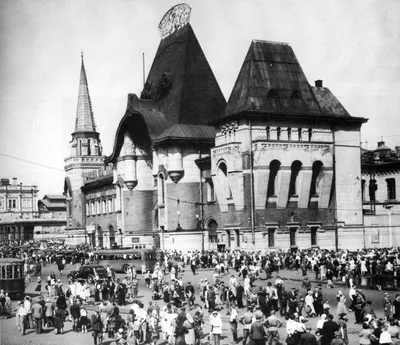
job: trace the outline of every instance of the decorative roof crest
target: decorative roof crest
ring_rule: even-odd
[[[190,19],[191,12],[191,8],[188,4],[182,3],[172,7],[169,11],[167,11],[160,22],[158,27],[160,32],[161,38],[163,39],[189,23]]]

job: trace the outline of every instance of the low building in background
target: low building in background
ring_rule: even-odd
[[[42,199],[38,201],[38,206],[39,218],[61,218],[66,219],[66,197],[63,195],[45,195]]]
[[[368,247],[374,246],[379,247],[391,247],[400,246],[400,146],[396,146],[394,150],[386,146],[383,140],[378,143],[376,150],[363,150],[362,159],[362,194],[365,230],[365,245]]]
[[[47,196],[38,202],[38,187],[34,185],[24,185],[22,182],[18,183],[16,178],[13,178],[11,184],[9,178],[2,178],[0,181],[0,241],[20,241],[44,238],[54,238],[55,235],[63,239],[66,222],[66,209],[64,196]]]

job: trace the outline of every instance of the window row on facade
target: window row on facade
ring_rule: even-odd
[[[269,177],[266,184],[267,188],[267,198],[275,197],[279,193],[278,189],[279,173],[282,169],[281,162],[277,160],[272,160],[269,166]],[[291,164],[290,171],[290,179],[288,191],[290,200],[290,198],[299,194],[301,188],[298,177],[303,166],[302,162],[296,160]],[[323,163],[320,161],[315,161],[312,166],[312,172],[310,190],[310,199],[319,195],[320,184],[323,168]],[[227,167],[225,162],[221,162],[218,166],[218,170],[217,174],[223,178],[221,180],[225,183],[226,199],[233,199],[232,188],[229,183]]]
[[[26,209],[30,209],[34,208],[33,199],[31,198],[4,198],[0,198],[0,211],[11,210],[20,210],[21,208]]]
[[[370,179],[367,184],[367,180],[363,179],[362,180],[362,197],[363,201],[368,201],[366,200],[375,201],[375,193],[382,188],[387,190],[386,191],[386,198],[385,200],[396,200],[396,182],[395,178],[388,178],[386,179],[385,180],[386,186],[379,185],[379,184],[376,179]],[[366,190],[368,185],[368,194],[369,198],[367,198]],[[379,194],[382,195],[382,193]]]
[[[94,199],[86,202],[86,215],[88,216],[92,216],[106,214],[115,212],[115,197],[111,197],[109,198]]]
[[[275,228],[268,228],[268,247],[273,249],[276,245],[276,237],[277,229]],[[290,246],[293,246],[292,247],[297,245],[297,237],[299,228],[297,227],[293,227],[289,228],[289,234]],[[319,227],[311,227],[310,230],[310,242],[311,246],[318,246],[317,235]]]

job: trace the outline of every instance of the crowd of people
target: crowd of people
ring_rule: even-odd
[[[387,292],[382,292],[382,315],[376,312],[362,290],[357,288],[360,279],[367,275],[374,276],[374,287],[380,291],[382,278],[388,275],[396,277],[400,261],[399,251],[393,249],[375,249],[351,253],[347,251],[336,252],[320,250],[289,252],[279,251],[274,253],[234,251],[220,253],[216,251],[183,253],[178,251],[159,251],[157,263],[152,271],[137,272],[133,265],[125,275],[119,277],[107,266],[107,279],[91,282],[71,277],[67,285],[63,285],[61,278],[66,262],[64,257],[52,254],[43,256],[39,251],[24,251],[13,254],[25,261],[29,278],[40,295],[32,299],[28,296],[17,304],[16,325],[23,335],[27,328],[33,328],[38,334],[50,328],[56,334],[63,334],[65,322],[71,322],[73,331],[85,333],[90,332],[96,344],[100,344],[106,338],[113,340],[116,344],[156,344],[161,343],[194,345],[209,342],[219,345],[223,337],[223,328],[229,325],[233,341],[248,344],[295,344],[348,345],[348,319],[352,312],[359,328],[359,344],[400,344],[400,294],[393,299]],[[297,270],[303,278],[300,288],[289,288],[280,276],[282,270]],[[75,250],[80,253],[81,263],[91,263],[96,249],[88,246],[73,247],[69,245],[68,250]],[[54,270],[45,280],[45,288],[42,290],[41,266],[54,264],[58,267],[58,280]],[[0,309],[12,312],[11,301],[6,292],[0,291]],[[213,274],[211,279],[202,278],[197,284],[196,273],[199,268],[211,269]],[[151,298],[146,304],[139,291],[139,287],[149,291]],[[327,289],[337,289],[335,300],[329,300]],[[341,290],[336,287],[342,280],[349,287],[348,294],[343,292],[345,285],[340,284]],[[55,243],[59,251],[63,244]]]

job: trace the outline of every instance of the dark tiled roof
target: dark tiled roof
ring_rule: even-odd
[[[38,202],[41,203],[49,210],[66,210],[66,203],[60,203],[50,202],[47,200],[43,199]]]
[[[177,124],[166,129],[160,136],[155,139],[155,142],[163,141],[168,139],[187,140],[193,141],[198,140],[209,140],[213,141],[215,138],[215,128],[210,126],[200,125],[189,125]]]
[[[46,198],[50,200],[64,200],[65,202],[66,198],[64,195],[46,195],[45,194],[44,199]]]
[[[215,77],[197,39],[190,24],[186,25],[161,41],[148,76],[147,82],[151,87],[154,95],[154,89],[160,83],[163,73],[171,84],[171,88],[165,97],[157,100],[157,109],[166,115],[168,121],[171,125],[176,124],[207,124],[211,121],[219,118],[226,104],[226,102]]]
[[[230,97],[223,116],[225,117],[247,111],[257,111],[272,114],[321,115],[321,113],[310,86],[292,49],[289,44],[254,40],[250,47]],[[272,89],[275,93],[275,97],[271,97],[269,93]],[[294,97],[296,94],[300,95],[300,99]]]
[[[328,88],[324,87],[312,87],[312,90],[318,103],[321,110],[322,115],[338,117],[350,117],[350,115],[347,111],[339,101]]]

